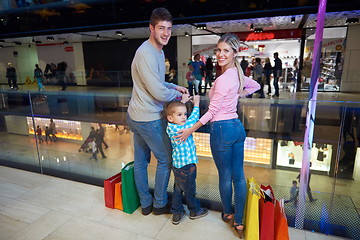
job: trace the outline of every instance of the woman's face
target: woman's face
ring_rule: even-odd
[[[234,51],[228,44],[224,42],[221,42],[217,44],[216,55],[218,61],[218,65],[222,67],[225,71],[227,69],[235,66],[235,61],[234,63],[235,57],[236,55]]]

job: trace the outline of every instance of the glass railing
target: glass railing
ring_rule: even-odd
[[[120,171],[122,164],[133,160],[132,134],[126,124],[125,118],[130,93],[70,91],[0,91],[0,164],[89,183],[101,186],[104,180]],[[360,197],[358,193],[358,187],[360,179],[360,103],[340,101],[317,101],[313,147],[311,151],[311,180],[310,184],[312,196],[316,201],[310,202],[308,196],[305,206],[305,214],[304,229],[356,239],[360,234],[359,224]],[[245,145],[245,173],[247,177],[254,177],[259,184],[271,185],[277,198],[289,199],[292,181],[297,179],[302,163],[303,146],[308,100],[253,99],[241,99],[238,109],[239,116],[245,127],[247,134]],[[209,126],[205,125],[194,134],[199,160],[197,182],[197,194],[204,206],[221,211],[217,170],[212,157],[209,145]],[[90,159],[92,155],[87,142],[91,127],[98,128],[100,122],[105,129],[105,141],[109,147],[102,146],[105,157],[98,153],[97,160]],[[295,227],[295,222],[297,206],[291,201],[285,207],[289,225]],[[149,166],[149,185],[153,188],[157,160],[153,159]],[[209,103],[207,97],[201,97],[201,114],[205,113]],[[52,135],[49,130],[51,118],[55,122],[56,130]],[[33,135],[38,125],[41,130],[41,140]],[[167,192],[172,193],[173,181],[171,177]]]

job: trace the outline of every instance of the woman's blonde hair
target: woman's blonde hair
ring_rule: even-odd
[[[270,63],[270,58],[268,57],[266,57],[265,60],[266,63]]]
[[[228,33],[224,35],[218,40],[218,44],[222,42],[223,42],[227,43],[234,51],[236,55],[239,50],[240,46],[240,41],[236,35],[229,33]],[[235,65],[237,69],[239,78],[239,93],[243,90],[244,82],[244,74],[239,62],[235,57],[234,59]]]

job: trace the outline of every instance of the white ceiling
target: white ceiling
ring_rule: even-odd
[[[208,35],[212,33],[216,33],[219,34],[229,32],[243,32],[250,31],[250,25],[253,24],[255,28],[261,27],[265,30],[298,29],[304,15],[295,15],[293,16],[285,16],[245,19],[200,23],[202,24],[206,24],[208,30],[198,30],[195,26],[188,24],[173,25],[173,36],[183,36],[187,33],[193,36],[202,35]],[[72,33],[68,33],[53,35],[52,36],[56,39],[52,42],[47,41],[47,35],[42,36],[5,39],[6,43],[0,43],[0,45],[7,46],[13,46],[15,41],[19,41],[25,44],[34,44],[33,40],[40,41],[43,43],[61,43],[66,40],[70,43],[94,41],[117,40],[125,38],[131,39],[146,38],[149,36],[149,30],[147,26],[142,28],[115,29],[113,30],[99,31]],[[355,10],[353,11],[337,12],[327,13],[326,16],[325,27],[343,26],[347,26],[346,19],[349,18],[360,18],[360,10]],[[317,14],[309,14],[303,28],[312,28],[316,27],[316,20]],[[197,43],[206,44],[217,40],[217,36],[206,36],[206,38],[199,39],[195,37],[193,39],[193,44],[197,46]],[[116,36],[116,31],[121,31],[125,36]],[[291,23],[291,17],[295,17],[295,23]],[[99,39],[95,38],[99,34]]]

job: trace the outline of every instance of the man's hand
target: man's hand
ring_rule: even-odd
[[[183,94],[189,94],[189,92],[187,88],[186,87],[178,86],[174,89],[182,93]]]

